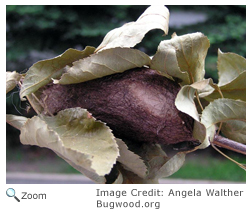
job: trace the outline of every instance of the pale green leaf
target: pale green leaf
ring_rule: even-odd
[[[148,183],[154,182],[156,183],[158,179],[172,175],[174,173],[179,170],[179,168],[183,165],[185,158],[185,154],[181,153],[174,155],[163,150],[160,145],[154,144],[143,144],[137,153],[144,160],[148,167],[148,174],[144,180],[150,182]]]
[[[182,152],[176,154],[168,160],[157,170],[155,170],[155,179],[159,179],[161,178],[170,176],[179,170],[183,165],[185,161],[185,158],[186,154]],[[153,161],[150,161],[150,165],[151,165]],[[155,160],[154,163],[156,163]],[[156,168],[158,167],[157,165]]]
[[[223,98],[225,99],[219,99],[215,100],[212,102],[203,110],[201,120],[207,128],[208,127],[209,127],[220,122],[223,122],[231,120],[237,120],[245,122],[246,120],[246,103],[242,101],[238,100],[227,99]]]
[[[85,109],[77,108],[71,108],[59,112],[56,116],[50,117],[46,116],[34,117],[28,120],[21,129],[20,141],[24,144],[37,145],[41,147],[45,147],[54,151],[73,165],[75,169],[84,168],[79,171],[87,170],[88,172],[92,172],[100,176],[104,176],[110,172],[119,154],[118,148],[114,137],[109,128],[101,122],[95,120]]]
[[[192,33],[181,36],[174,35],[171,40],[162,41],[159,46],[157,52],[154,56],[150,67],[160,72],[164,75],[168,75],[172,77],[179,78],[182,82],[183,85],[190,84],[199,81],[203,80],[205,73],[204,67],[205,59],[208,49],[210,45],[208,38],[201,33]]]
[[[210,143],[207,136],[207,131],[204,125],[201,123],[195,120],[194,122],[193,133],[193,138],[194,138],[201,142],[201,143],[198,148],[201,149],[207,148],[210,144]],[[213,133],[214,134],[215,130]],[[208,133],[209,135],[209,132]]]
[[[176,50],[174,46],[168,41],[163,41],[159,44],[157,52],[152,59],[152,61],[150,67],[151,68],[155,70],[158,70],[162,75],[168,77],[166,78],[170,78],[172,77],[181,79],[183,83],[184,82],[188,84],[189,80],[189,76],[187,72],[182,72],[179,66],[176,54]]]
[[[212,101],[218,98],[225,98],[246,101],[246,62],[245,58],[233,53],[223,53],[218,49],[218,66],[219,82],[217,85],[211,82],[209,84],[205,89],[200,91],[200,97],[204,98],[208,101]]]
[[[222,53],[219,49],[218,52],[218,60],[217,64],[218,68],[219,81],[218,85],[221,86],[225,85],[229,83],[239,76],[242,72],[246,70],[246,59],[239,55],[234,53]]]
[[[200,121],[199,116],[196,105],[194,101],[196,91],[201,91],[207,89],[212,82],[212,79],[209,78],[209,79],[199,81],[194,83],[190,85],[184,85],[180,90],[176,97],[175,104],[178,110],[179,110],[189,115],[195,119],[196,121]]]
[[[23,125],[25,124],[28,119],[28,118],[21,116],[19,116],[8,114],[6,116],[6,122],[12,126],[20,130]]]
[[[139,50],[127,48],[114,48],[112,49],[107,49],[95,54],[91,55],[90,57],[79,60],[73,63],[73,65],[67,69],[67,73],[63,74],[60,80],[54,80],[54,83],[67,84],[79,83],[90,80],[103,77],[109,75],[122,72],[133,68],[140,67],[150,64],[150,60],[149,56]]]
[[[133,47],[137,44],[141,42],[147,32],[154,29],[159,29],[163,30],[166,35],[168,32],[169,17],[169,13],[168,9],[164,6],[150,6],[138,19],[136,22],[131,22],[126,24],[119,28],[114,29],[107,34],[101,44],[97,47],[96,52],[101,50],[118,47]]]
[[[184,85],[186,86],[183,86],[177,95],[175,101],[175,106],[176,106],[178,110],[189,115],[195,119],[196,121],[200,121],[199,119],[199,115],[194,101],[194,97],[195,95],[196,89],[189,85]]]
[[[47,84],[53,80],[51,79],[56,79],[60,77],[64,72],[64,68],[68,65],[70,65],[75,61],[86,57],[93,53],[95,49],[94,47],[86,47],[85,50],[81,51],[73,49],[69,49],[67,50],[62,54],[54,58],[46,60],[43,60],[36,63],[32,66],[30,68],[27,72],[22,84],[20,94],[20,98],[22,99],[26,96],[36,91],[41,87]]]
[[[155,179],[143,178],[139,177],[139,176],[132,172],[126,169],[125,170],[123,166],[118,166],[118,170],[119,174],[121,173],[123,177],[123,182],[121,183],[126,184],[159,184],[158,179],[154,178]],[[120,178],[120,175],[117,177]]]
[[[42,94],[39,90],[35,92],[27,95],[26,97],[27,97],[29,103],[37,114],[40,114],[43,110],[44,112],[44,106],[39,99],[40,99],[40,95]]]
[[[232,140],[237,141],[237,142],[246,144],[246,123],[242,121],[236,120],[232,120],[224,122],[222,126],[221,131],[226,137]]]
[[[7,71],[6,74],[6,94],[10,91],[14,89],[19,81],[22,75],[21,75],[15,71],[11,72]]]
[[[223,98],[224,99],[217,99],[212,102],[203,110],[202,114],[201,121],[205,126],[207,130],[211,130],[212,127],[221,122],[225,122],[229,125],[230,123],[231,127],[224,126],[224,134],[233,127],[237,128],[237,123],[231,121],[238,121],[238,128],[236,129],[242,129],[241,132],[244,132],[244,130],[246,123],[246,103],[242,101],[238,100],[227,99]],[[241,125],[239,122],[242,122]]]
[[[206,135],[204,140],[198,147],[199,149],[203,149],[207,148],[210,144],[211,141],[213,141],[215,135],[216,127],[215,125],[211,125],[210,127],[206,128]]]
[[[194,124],[193,133],[193,137],[199,140],[201,143],[199,147],[201,149],[206,148],[210,143],[209,138],[212,139],[215,132],[215,127],[213,126],[209,129],[206,130],[206,128],[202,122],[201,124],[200,116],[197,110],[197,107],[194,100],[196,92],[199,91],[204,90],[210,86],[211,88],[212,82],[213,84],[212,79],[209,79],[205,80],[199,81],[190,85],[187,85],[183,86],[177,95],[175,102],[177,109],[187,114],[192,117],[195,121]]]
[[[118,166],[119,171],[123,174],[123,183],[127,183],[142,184],[156,184],[160,178],[167,177],[178,171],[183,164],[185,160],[185,153],[179,153],[174,155],[170,153],[170,157],[166,152],[164,152],[160,145],[154,144],[144,144],[138,149],[137,150],[137,154],[139,154],[144,160],[148,167],[148,172],[147,176],[143,178],[138,176],[138,175],[124,168],[124,166]]]
[[[20,130],[21,131],[20,138],[21,143],[25,145],[36,145],[42,147],[50,148],[50,149],[54,150],[54,146],[55,147],[60,145],[61,149],[63,146],[58,135],[52,130],[49,129],[47,125],[42,119],[37,116],[35,116],[30,119],[27,120]]]
[[[241,72],[238,76],[228,83],[222,86],[219,86],[219,90],[220,89],[222,93],[224,98],[246,101],[246,71]],[[214,99],[221,98],[221,96],[217,90],[211,89],[211,93],[210,91],[207,93],[201,93],[200,96],[205,98],[205,99],[209,101],[213,101]]]
[[[143,160],[136,154],[129,150],[126,144],[120,139],[116,139],[119,147],[119,152],[120,156],[118,157],[117,161],[121,163],[125,169],[130,171],[136,174],[140,177],[143,178],[145,177],[147,172],[147,168]]]
[[[93,181],[97,183],[102,184],[106,183],[106,178],[104,176],[100,176],[96,173],[91,170],[91,171],[88,170],[83,167],[81,163],[80,165],[76,163],[75,164],[73,160],[70,160],[66,157],[58,152],[55,152],[57,155],[63,159],[73,167],[87,177]]]

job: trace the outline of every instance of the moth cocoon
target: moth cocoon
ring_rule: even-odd
[[[45,113],[55,114],[61,110],[74,107],[81,107],[86,109],[96,118],[106,123],[112,129],[115,136],[119,138],[137,142],[149,142],[165,144],[174,144],[186,141],[196,141],[192,136],[193,126],[193,119],[189,116],[179,111],[174,104],[176,96],[180,89],[179,84],[161,75],[157,71],[147,68],[138,68],[119,73],[77,84],[64,85],[56,84],[50,84],[44,87],[42,93],[40,100],[45,106]]]

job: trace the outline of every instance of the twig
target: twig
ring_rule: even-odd
[[[216,134],[213,141],[211,143],[219,147],[220,147],[234,151],[242,154],[246,155],[246,145],[242,144],[237,142],[221,136]]]
[[[221,151],[212,143],[211,142],[211,146],[217,151],[225,157],[236,164],[243,169],[246,170],[246,165],[244,164],[242,164],[236,161],[225,154]]]

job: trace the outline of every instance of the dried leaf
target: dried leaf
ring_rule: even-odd
[[[147,168],[143,160],[136,154],[129,150],[126,144],[120,139],[116,139],[119,147],[119,151],[120,155],[117,160],[117,161],[121,163],[125,169],[130,171],[138,175],[139,177],[144,178],[145,178],[147,172]]]
[[[199,116],[194,100],[196,89],[189,85],[184,85],[179,92],[176,97],[175,104],[178,110],[189,115],[195,119],[196,121],[200,121]]]
[[[97,47],[96,52],[106,49],[108,49],[118,47],[133,47],[137,44],[141,42],[147,32],[153,29],[159,29],[163,30],[166,35],[168,32],[169,17],[169,13],[168,9],[164,6],[150,6],[138,19],[136,22],[131,22],[126,24],[119,28],[117,28],[109,32],[108,33],[105,37],[101,44]]]
[[[202,113],[201,122],[204,124],[207,129],[207,131],[211,129],[212,127],[221,122],[226,122],[226,123],[231,125],[231,127],[230,127],[224,126],[224,133],[227,133],[225,132],[231,129],[229,128],[233,127],[236,129],[241,129],[242,133],[246,127],[246,103],[242,101],[238,100],[227,99],[223,98],[224,99],[217,99],[212,102],[204,109]],[[232,122],[233,120],[239,122]],[[241,120],[241,124],[239,123]]]
[[[137,152],[145,162],[147,164],[148,168],[148,174],[144,180],[149,182],[150,183],[157,182],[158,179],[172,175],[174,173],[179,170],[183,164],[185,160],[185,154],[183,153],[179,153],[175,155],[171,154],[169,155],[165,152],[163,150],[160,145],[155,144],[149,145],[150,144],[145,144],[140,148],[139,152]]]
[[[246,123],[242,121],[236,120],[232,120],[224,122],[222,126],[221,131],[226,137],[232,140],[237,141],[237,142],[246,144]]]
[[[63,74],[60,80],[54,80],[54,83],[65,84],[69,84],[78,83],[94,79],[103,77],[109,75],[122,72],[126,70],[150,64],[150,60],[149,56],[139,50],[127,48],[114,48],[112,49],[107,49],[101,52],[94,54],[87,58],[82,59],[73,63],[73,65],[67,69],[67,73]]]
[[[193,135],[194,138],[201,142],[201,144],[196,148],[200,149],[204,149],[206,148],[210,145],[210,141],[208,139],[207,135],[211,136],[209,135],[213,134],[214,136],[215,129],[211,128],[212,132],[208,131],[208,133],[207,134],[206,128],[202,123],[195,120],[194,122]]]
[[[205,59],[208,49],[210,45],[208,38],[201,33],[192,33],[181,36],[174,35],[171,40],[162,41],[159,46],[157,52],[152,59],[151,68],[157,70],[164,75],[168,75],[172,77],[179,78],[182,82],[183,85],[190,84],[199,81],[203,80],[205,73],[204,67]]]
[[[217,99],[209,104],[203,111],[202,113],[202,117],[201,119],[207,128],[211,125],[218,124],[216,123],[232,120],[237,120],[245,122],[246,120],[246,103],[242,101],[238,100],[226,99]]]
[[[189,115],[195,119],[196,121],[200,121],[199,116],[196,105],[194,101],[196,91],[204,91],[210,87],[210,89],[213,83],[213,82],[211,78],[208,79],[196,82],[190,85],[186,85],[182,87],[176,97],[175,104],[175,105],[177,108],[179,110]]]
[[[22,75],[21,75],[15,71],[11,72],[7,71],[6,74],[6,94],[10,91],[14,89],[16,86]]]
[[[36,145],[48,148],[54,151],[77,169],[84,172],[90,172],[94,173],[97,179],[97,175],[102,176],[109,173],[119,154],[118,147],[111,131],[106,125],[101,122],[95,120],[85,109],[77,108],[73,108],[60,111],[55,117],[41,116],[42,117],[35,116],[26,122],[21,129],[20,139],[23,144]]]
[[[179,153],[178,153],[172,157],[163,165],[161,167],[156,173],[156,174],[155,178],[159,179],[161,178],[170,176],[179,170],[183,165],[185,161],[185,158],[186,154],[182,152],[181,152]]]
[[[241,56],[234,53],[222,53],[219,48],[218,53],[218,60],[217,65],[218,67],[219,81],[218,85],[221,86],[225,85],[229,83],[238,77],[242,72],[246,70],[246,59]]]
[[[137,175],[134,173],[128,170],[124,169],[124,167],[123,166],[119,166],[118,169],[119,169],[119,173],[121,173],[123,177],[123,182],[121,183],[126,184],[159,184],[158,179],[154,179],[142,178]]]
[[[21,127],[25,124],[28,119],[28,118],[21,116],[19,116],[7,114],[6,117],[6,122],[12,126],[20,130],[21,130]]]
[[[155,70],[158,70],[162,75],[172,79],[172,77],[174,78],[178,78],[183,82],[187,84],[188,84],[189,80],[189,76],[187,72],[181,70],[179,66],[175,48],[170,41],[163,41],[159,44],[157,52],[152,59],[152,61],[150,67],[151,68]]]
[[[216,87],[212,86],[212,83],[204,90],[201,91],[200,96],[204,98],[208,101],[212,101],[218,98],[224,97],[225,98],[246,101],[246,59],[236,54],[232,53],[222,53],[219,49],[218,52],[218,67],[219,81],[217,85],[215,85]],[[220,89],[221,95],[219,92]],[[217,89],[213,89],[216,88],[217,86]]]
[[[93,181],[100,184],[105,184],[106,182],[106,180],[104,176],[100,176],[96,173],[92,171],[90,171],[86,169],[82,166],[75,163],[71,160],[68,159],[68,158],[61,154],[57,152],[55,152],[57,155],[63,159],[70,165],[87,177]]]
[[[32,66],[30,68],[27,72],[25,77],[23,81],[20,93],[20,98],[23,100],[24,97],[36,91],[41,87],[47,84],[52,81],[53,78],[57,79],[58,78],[64,73],[64,69],[67,65],[71,65],[74,61],[81,59],[88,56],[94,52],[95,48],[93,47],[86,47],[85,50],[81,51],[73,49],[69,49],[62,54],[52,59],[44,60],[40,61],[36,63]]]
[[[246,71],[242,71],[238,76],[228,83],[222,86],[219,86],[219,88],[224,98],[246,101]],[[209,88],[210,89],[206,92],[201,93],[200,96],[204,98],[209,101],[213,101],[214,99],[221,98],[221,96],[218,91],[217,91],[212,88],[211,89]]]
[[[207,130],[203,123],[201,123],[200,116],[197,110],[197,107],[194,100],[196,91],[199,91],[204,90],[212,83],[212,79],[206,79],[208,80],[203,80],[192,84],[183,86],[177,95],[175,102],[177,109],[187,114],[192,117],[195,121],[194,124],[193,133],[193,137],[197,139],[201,142],[200,146],[198,148],[202,149],[208,147],[210,144],[209,138],[213,138],[213,137],[215,130],[214,126]]]
[[[175,155],[172,154],[171,153],[169,157],[166,152],[164,152],[160,145],[152,144],[151,145],[147,144],[143,144],[140,148],[141,149],[136,148],[137,154],[138,154],[143,158],[148,167],[148,172],[147,176],[143,178],[138,176],[138,175],[133,172],[129,170],[124,168],[124,166],[118,166],[118,170],[123,174],[123,184],[157,184],[159,179],[165,177],[167,177],[179,170],[179,169],[183,164],[185,160],[185,153],[179,153]]]
[[[44,112],[44,106],[40,101],[40,99],[39,101],[41,93],[40,90],[39,90],[34,93],[32,93],[26,96],[27,98],[29,103],[37,114],[40,114],[43,110]]]

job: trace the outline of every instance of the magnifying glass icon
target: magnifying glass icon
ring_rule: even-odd
[[[10,197],[14,197],[19,203],[20,201],[15,195],[15,190],[12,188],[8,188],[6,192],[7,196]]]

